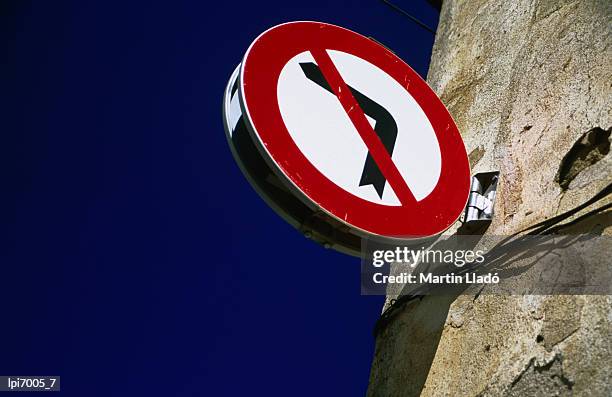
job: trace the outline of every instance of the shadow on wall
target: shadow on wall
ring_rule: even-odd
[[[459,295],[466,293],[474,294],[474,301],[487,287],[461,285],[451,290],[445,289],[440,292],[415,290],[408,284],[402,291],[401,297],[387,309],[375,327],[376,351],[372,366],[378,370],[371,372],[368,397],[396,395],[398,390],[402,391],[402,396],[419,396],[423,391],[446,323],[450,308]],[[604,212],[588,214],[564,225],[553,227],[548,230],[558,236],[552,245],[544,239],[542,244],[525,243],[521,241],[521,237],[509,244],[502,241],[500,248],[491,250],[492,255],[478,272],[498,272],[501,278],[509,278],[518,277],[518,284],[511,287],[514,294],[522,289],[525,294],[533,293],[532,287],[533,278],[529,276],[519,278],[537,266],[546,268],[546,263],[539,262],[555,249],[569,247],[583,239],[600,234],[602,230],[612,225],[612,211],[608,210],[610,205],[602,206]],[[584,285],[584,272],[569,271],[571,275],[577,279],[568,281]],[[449,242],[456,235],[437,243],[431,249],[445,249],[449,244],[456,246],[454,242]],[[452,269],[457,274],[457,268],[439,268],[433,272],[440,274],[449,273]],[[484,236],[474,236],[469,241],[474,249]],[[416,267],[415,272],[431,272],[432,268],[422,268]],[[464,243],[462,249],[469,249]],[[469,287],[475,291],[466,291]],[[405,375],[397,376],[400,372]]]

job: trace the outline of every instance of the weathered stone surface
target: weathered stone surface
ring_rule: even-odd
[[[428,80],[453,115],[464,138],[474,173],[498,169],[501,175],[495,219],[487,234],[508,234],[572,208],[590,197],[612,182],[612,157],[609,153],[609,143],[600,140],[590,148],[584,138],[591,131],[607,133],[612,125],[612,67],[610,45],[612,41],[612,2],[604,0],[515,0],[446,0],[443,4]],[[378,337],[368,396],[546,396],[551,395],[612,396],[612,298],[608,296],[499,296],[482,294],[455,298],[432,296],[410,302]],[[567,229],[571,233],[595,232],[612,235],[612,217],[609,212]]]

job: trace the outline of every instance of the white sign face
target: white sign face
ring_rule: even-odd
[[[313,71],[317,65],[310,52],[303,52],[290,59],[283,68],[279,78],[277,92],[280,111],[288,131],[297,146],[307,159],[324,175],[341,188],[356,196],[374,203],[390,206],[402,205],[390,185],[382,183],[382,196],[376,189],[376,184],[363,184],[362,178],[369,151],[335,94],[322,87],[307,76],[304,68],[308,65]],[[436,135],[425,113],[404,87],[381,69],[358,57],[341,51],[326,50],[344,81],[351,89],[357,91],[383,109],[383,116],[391,117],[395,123],[395,129],[387,132],[395,135],[391,158],[417,201],[424,199],[437,185],[441,169],[441,155]],[[378,120],[364,112],[373,129],[377,129]]]

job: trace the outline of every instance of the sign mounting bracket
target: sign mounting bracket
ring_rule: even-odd
[[[472,177],[471,182],[470,193],[463,218],[463,223],[467,225],[475,225],[489,224],[492,220],[494,213],[494,205],[496,197],[500,171],[492,171],[490,172],[477,173]]]

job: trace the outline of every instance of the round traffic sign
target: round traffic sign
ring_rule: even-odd
[[[442,232],[455,222],[464,209],[469,193],[469,165],[464,145],[458,130],[448,111],[428,85],[405,63],[389,50],[372,40],[344,28],[317,22],[293,22],[274,27],[260,35],[249,47],[240,68],[239,91],[244,120],[261,155],[278,176],[306,204],[320,209],[362,236],[389,238],[412,238],[433,236]]]

